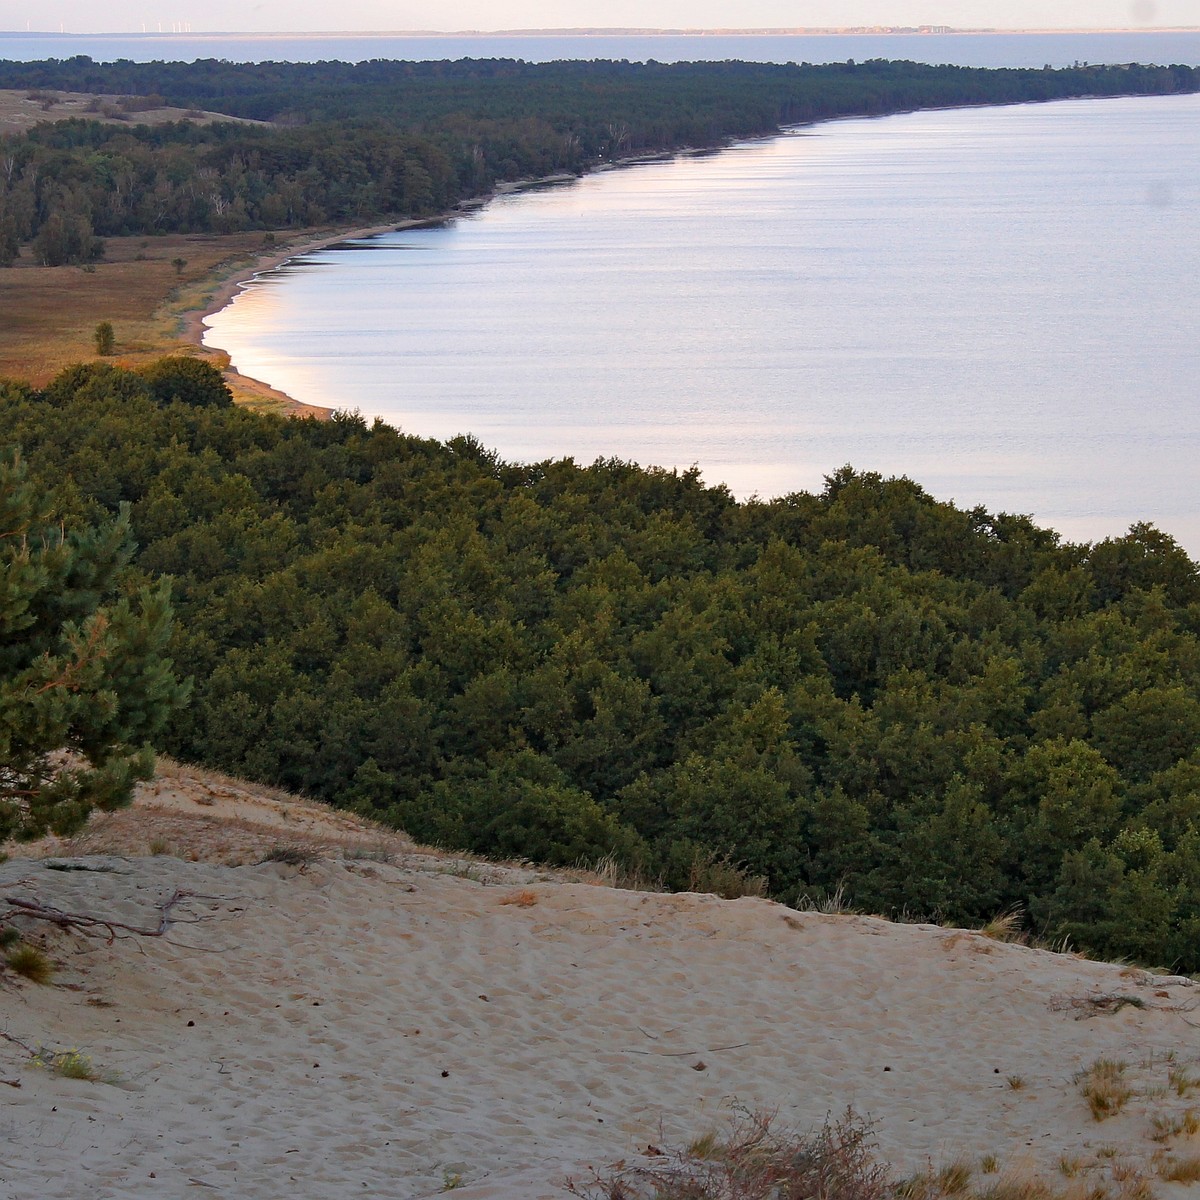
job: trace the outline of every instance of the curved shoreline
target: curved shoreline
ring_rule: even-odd
[[[244,287],[259,277],[309,253],[347,242],[413,229],[434,227],[484,207],[495,198],[545,186],[573,182],[578,175],[559,173],[539,178],[499,183],[491,194],[463,200],[454,208],[432,217],[403,219],[370,226],[343,227],[333,232],[301,235],[295,240],[270,245],[248,262],[242,261],[226,271],[215,271],[202,286],[205,295],[200,303],[175,310],[181,339],[188,344],[222,359],[222,372],[235,394],[243,402],[264,401],[280,408],[286,415],[328,420],[339,410],[302,401],[256,378],[242,374],[231,362],[228,352],[204,341],[208,319],[226,308]],[[595,168],[601,170],[648,160],[644,158],[630,158]],[[685,148],[668,154],[687,153]]]
[[[434,227],[483,208],[497,197],[577,180],[581,175],[558,173],[549,176],[497,183],[492,193],[462,200],[453,208],[432,217],[404,219],[365,227],[344,227],[330,233],[299,234],[298,240],[272,245],[249,263],[243,262],[224,273],[215,271],[202,286],[208,289],[201,303],[174,310],[184,342],[221,359],[221,368],[236,397],[244,403],[264,402],[287,415],[328,420],[339,410],[304,402],[258,379],[240,373],[224,349],[204,343],[207,319],[227,307],[243,287],[258,277],[308,253],[349,241],[413,229]],[[1085,95],[1056,97],[1050,100],[925,106],[874,114],[847,114],[781,126],[763,134],[727,139],[708,147],[683,146],[593,164],[583,174],[595,174],[623,167],[673,159],[680,156],[717,153],[739,143],[769,140],[795,131],[844,120],[873,119],[922,112],[1089,99],[1120,99],[1145,95],[1137,92],[1098,96]]]
[[[244,261],[228,270],[215,272],[204,285],[207,289],[201,304],[176,311],[182,340],[188,344],[223,358],[222,372],[238,398],[271,402],[280,406],[286,415],[329,420],[337,410],[301,401],[261,380],[242,374],[230,361],[228,353],[219,347],[206,344],[204,338],[208,330],[207,320],[227,307],[245,286],[259,276],[276,269],[305,254],[347,241],[424,225],[430,222],[412,220],[362,227],[343,228],[333,233],[303,236],[297,240],[269,246],[248,263]]]

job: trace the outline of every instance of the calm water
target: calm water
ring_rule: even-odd
[[[28,61],[85,54],[100,62],[124,58],[135,61],[217,59],[249,62],[390,59],[425,60],[508,57],[536,61],[563,59],[611,59],[681,61],[825,62],[885,58],[983,67],[1066,66],[1078,61],[1097,63],[1130,62],[1200,64],[1200,32],[1178,33],[1135,32],[1119,33],[802,36],[708,35],[491,37],[342,35],[65,35],[0,32],[0,58]]]
[[[614,456],[668,466],[699,465],[706,480],[765,497],[816,486],[841,464],[911,476],[939,496],[996,510],[1028,512],[1074,539],[1120,534],[1135,520],[1152,520],[1200,558],[1200,357],[1195,326],[1200,304],[1200,96],[1104,100],[933,112],[833,123],[714,154],[606,172],[563,187],[505,198],[444,228],[389,235],[346,251],[323,252],[251,284],[213,323],[208,342],[228,349],[238,367],[303,399],[378,415],[410,432],[442,438],[469,431],[510,459]]]

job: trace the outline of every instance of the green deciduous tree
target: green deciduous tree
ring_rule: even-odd
[[[108,321],[102,321],[96,326],[93,337],[97,354],[101,356],[108,356],[113,354],[115,346],[115,335],[112,323]]]
[[[135,780],[148,777],[154,765],[149,743],[185,693],[161,652],[169,635],[171,614],[167,584],[143,589],[135,595],[118,595],[124,569],[132,553],[126,512],[102,526],[68,531],[50,519],[47,502],[28,481],[20,460],[0,461],[0,837],[36,837],[47,831],[68,833],[80,827],[93,807],[109,809],[128,803]]]
[[[232,395],[219,370],[210,364],[186,355],[179,355],[160,359],[140,370],[139,374],[148,382],[153,398],[162,405],[175,400],[198,407],[227,407],[232,405]]]

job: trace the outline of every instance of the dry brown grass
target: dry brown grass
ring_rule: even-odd
[[[1168,1073],[1169,1086],[1181,1097],[1186,1096],[1189,1091],[1200,1086],[1200,1081],[1185,1068],[1171,1067]]]
[[[98,121],[105,124],[126,125],[144,124],[155,125],[173,121],[187,120],[197,125],[206,125],[220,120],[244,124],[263,125],[267,123],[211,112],[192,110],[163,105],[138,111],[126,111],[122,104],[125,97],[113,94],[73,92],[45,88],[33,94],[28,89],[0,89],[0,133],[21,133],[36,125],[76,118]]]
[[[115,348],[109,363],[135,368],[171,353],[196,353],[223,371],[236,403],[256,410],[322,418],[330,411],[298,402],[263,383],[229,369],[228,355],[199,347],[201,314],[220,306],[233,291],[230,281],[286,255],[287,251],[330,236],[331,230],[289,231],[285,240],[272,241],[261,231],[227,235],[174,235],[107,238],[105,260],[95,264],[47,268],[36,265],[27,249],[13,267],[0,270],[0,376],[44,385],[66,366],[97,359],[94,337],[97,325],[105,320],[114,326]]]
[[[1171,1182],[1176,1182],[1188,1184],[1200,1182],[1200,1156],[1190,1155],[1179,1157],[1171,1155],[1164,1157],[1157,1161],[1156,1166],[1157,1172],[1160,1177]]]
[[[660,893],[665,890],[661,878],[649,877],[640,867],[632,866],[611,853],[593,862],[582,861],[575,866],[559,872],[561,878],[623,890]]]
[[[106,319],[113,324],[117,342],[113,363],[137,365],[186,346],[180,327],[179,310],[203,306],[203,299],[214,289],[213,275],[247,261],[264,246],[262,232],[226,236],[176,235],[106,239],[106,258],[89,271],[77,266],[47,267],[36,266],[27,250],[14,266],[0,271],[0,376],[24,379],[41,386],[71,363],[96,359],[93,337],[97,323]],[[172,259],[186,259],[186,265],[178,275]]]
[[[771,1115],[751,1114],[744,1117],[724,1139],[709,1134],[682,1150],[654,1150],[651,1163],[596,1174],[588,1184],[569,1181],[568,1191],[591,1200],[803,1200],[812,1197],[827,1197],[839,1200],[893,1200],[894,1185],[886,1169],[873,1156],[869,1127],[849,1110],[839,1121],[829,1121],[814,1133],[774,1132]]]
[[[958,1160],[943,1167],[937,1172],[936,1181],[939,1190],[943,1195],[952,1196],[958,1195],[966,1191],[970,1184],[972,1176],[972,1167],[964,1161]]]
[[[1082,1159],[1061,1159],[1060,1172],[1071,1182],[1056,1182],[1031,1172],[999,1173],[999,1163],[993,1154],[979,1160],[978,1168],[962,1157],[939,1168],[933,1165],[909,1178],[897,1179],[876,1159],[869,1126],[850,1109],[844,1116],[807,1135],[791,1131],[775,1132],[770,1115],[748,1114],[725,1136],[709,1133],[680,1150],[650,1145],[642,1153],[650,1161],[637,1164],[622,1162],[606,1172],[595,1172],[587,1183],[569,1182],[568,1191],[587,1200],[1153,1200],[1147,1179],[1132,1163],[1110,1163],[1111,1183],[1081,1178],[1086,1168]],[[1162,1178],[1188,1179],[1192,1160],[1163,1157],[1157,1168]],[[983,1178],[976,1184],[976,1169]]]
[[[1132,1096],[1134,1092],[1125,1078],[1126,1064],[1101,1057],[1078,1076],[1080,1091],[1088,1105],[1094,1120],[1102,1121],[1117,1114]]]
[[[993,918],[978,931],[984,936],[997,941],[1024,944],[1029,940],[1023,927],[1025,918],[1024,910],[1018,906],[1005,910]]]
[[[1184,1136],[1191,1137],[1200,1131],[1200,1118],[1194,1109],[1189,1108],[1182,1113],[1176,1114],[1156,1113],[1151,1116],[1151,1139],[1157,1142],[1165,1142],[1175,1137]]]

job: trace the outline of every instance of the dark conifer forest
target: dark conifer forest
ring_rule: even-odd
[[[1098,953],[1200,970],[1200,574],[1173,540],[1148,525],[1093,545],[1070,545],[1024,518],[941,504],[913,482],[843,468],[817,493],[742,503],[698,478],[619,462],[507,464],[468,437],[441,444],[345,415],[323,423],[261,416],[230,406],[214,371],[171,363],[137,373],[101,363],[70,369],[41,391],[15,382],[0,386],[0,444],[21,448],[31,481],[51,491],[68,528],[102,527],[125,504],[138,548],[124,585],[132,594],[171,579],[176,620],[167,653],[194,689],[156,744],[173,754],[349,807],[446,846],[567,865],[611,855],[679,887],[760,875],[779,900],[841,896],[865,910],[972,924],[1020,907],[1031,930]]]
[[[52,265],[100,257],[105,236],[295,228],[434,216],[505,181],[581,172],[628,156],[715,145],[776,131],[782,125],[932,107],[1043,101],[1068,97],[1191,92],[1200,88],[1200,73],[1188,66],[1079,66],[1061,69],[982,69],[875,60],[812,66],[724,63],[561,62],[538,64],[510,61],[315,63],[96,63],[84,57],[33,63],[0,62],[0,88],[55,89],[138,97],[270,124],[176,122],[157,126],[76,120],[47,124],[0,140],[0,265],[10,264],[29,241],[37,260]]]

